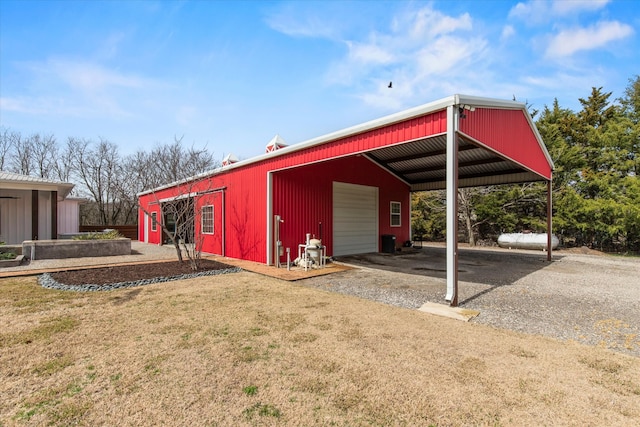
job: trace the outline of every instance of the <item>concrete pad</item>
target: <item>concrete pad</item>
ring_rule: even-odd
[[[463,321],[468,321],[480,314],[480,311],[463,308],[447,306],[447,305],[428,302],[421,306],[418,310],[424,312]]]
[[[289,270],[285,267],[277,268],[274,266],[250,261],[224,257],[212,256],[206,258],[241,268],[241,269],[268,276],[287,281],[295,281],[339,272],[349,270],[357,267],[353,267],[339,263],[328,263],[322,268],[313,268],[306,271],[302,268],[298,267],[293,267]]]

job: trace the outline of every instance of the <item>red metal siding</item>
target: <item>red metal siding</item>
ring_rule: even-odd
[[[266,244],[267,226],[266,222],[267,202],[267,172],[371,150],[380,147],[441,133],[446,131],[446,109],[405,121],[276,157],[218,174],[197,183],[180,185],[142,196],[140,202],[142,206],[147,206],[149,211],[160,211],[159,200],[187,193],[225,187],[225,254],[230,257],[261,262],[267,262]],[[400,234],[397,228],[388,229],[389,200],[403,201],[403,210],[408,209],[409,197],[408,188],[404,183],[400,192],[406,200],[401,200],[395,195],[390,199],[387,190],[382,190],[395,178],[365,159],[341,159],[340,167],[333,165],[330,169],[331,177],[323,177],[319,172],[322,168],[319,164],[296,169],[296,184],[274,183],[274,198],[280,198],[273,213],[282,215],[285,219],[284,227],[290,234],[286,243],[293,251],[307,232],[316,232],[318,222],[323,221],[323,236],[325,240],[332,235],[331,222],[331,191],[325,185],[333,180],[381,187],[379,198],[380,204],[381,233],[395,233],[399,242],[409,238],[408,224]],[[319,198],[311,198],[307,189],[322,181],[326,187],[319,188]],[[157,232],[150,232],[149,243],[161,243],[162,232],[159,226]],[[204,239],[204,248],[215,248],[211,235]],[[303,218],[303,214],[309,216],[296,226],[296,218]],[[357,164],[361,164],[366,173],[355,169]],[[291,221],[294,225],[289,230],[287,221]],[[140,221],[141,234],[145,228]]]
[[[333,189],[333,181],[379,187],[379,234],[396,234],[398,243],[409,239],[409,225],[404,220],[401,227],[390,227],[390,201],[401,201],[404,216],[409,208],[410,198],[410,187],[362,156],[353,156],[282,171],[273,175],[273,214],[281,216],[284,221],[280,227],[280,236],[284,246],[292,249],[292,260],[297,254],[298,244],[304,243],[306,232],[321,238],[327,247],[327,255],[333,254],[333,207],[332,203]]]
[[[202,236],[201,249],[204,252],[217,255],[223,255],[223,242],[222,237],[224,233],[223,226],[223,195],[222,190],[198,196],[196,203],[196,216],[195,227],[196,236]],[[214,222],[214,230],[213,234],[201,234],[202,226],[202,208],[205,206],[213,206]]]
[[[546,178],[551,180],[551,167],[530,126],[528,121],[521,110],[509,110],[478,108],[474,111],[465,111],[466,118],[460,120],[460,130],[470,136]]]
[[[446,131],[446,110],[441,110],[427,115],[421,116],[381,128],[368,131],[312,147],[275,158],[266,160],[259,164],[269,164],[269,170],[275,170],[299,165],[367,151],[386,146],[442,133]]]

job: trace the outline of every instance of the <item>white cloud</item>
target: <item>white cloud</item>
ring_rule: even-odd
[[[3,109],[26,113],[58,116],[93,117],[101,116],[120,117],[131,117],[137,114],[133,106],[138,102],[138,98],[164,86],[157,81],[132,74],[120,72],[95,63],[62,59],[53,59],[43,62],[34,62],[19,64],[23,72],[23,79],[25,86],[29,87],[29,93],[16,97],[4,97],[2,104]]]
[[[510,11],[508,15],[509,18],[521,19],[527,22],[543,21],[548,18],[548,12],[550,8],[550,5],[548,1],[537,1],[533,1],[517,3]]]
[[[445,81],[455,81],[462,78],[463,68],[486,59],[487,41],[481,36],[472,34],[473,22],[469,14],[465,13],[458,16],[450,16],[434,9],[430,5],[417,10],[408,10],[392,18],[390,22],[390,30],[370,32],[364,40],[352,40],[344,41],[348,49],[346,55],[333,63],[327,73],[327,81],[331,84],[339,84],[352,87],[356,97],[368,105],[389,110],[400,108],[425,97],[439,96],[445,88]],[[387,88],[389,80],[393,81],[393,88]]]
[[[510,25],[505,25],[502,30],[501,35],[501,40],[506,40],[510,38],[516,34],[516,31],[514,27]]]
[[[405,14],[395,21],[393,27],[397,32],[401,32],[405,26],[409,26],[409,35],[414,39],[432,38],[443,35],[453,33],[459,30],[471,30],[472,26],[472,19],[468,13],[463,14],[457,18],[448,16],[430,7],[426,7],[414,13],[410,12]]]
[[[605,7],[611,0],[556,0],[552,1],[546,0],[532,0],[530,1],[517,3],[509,12],[509,18],[513,18],[522,20],[528,24],[537,24],[549,22],[553,18],[563,17],[577,14],[583,12],[591,12],[599,10]]]
[[[266,16],[265,21],[269,27],[288,36],[297,37],[305,37],[335,39],[337,31],[333,26],[334,22],[329,22],[325,17],[318,13],[311,13],[308,11],[299,9],[298,4],[290,3],[275,11]]]
[[[473,60],[475,54],[481,51],[485,47],[485,42],[481,40],[475,42],[471,39],[465,39],[447,36],[440,38],[424,48],[417,54],[418,76],[424,76],[425,78],[439,76],[444,76],[458,68],[465,67]]]
[[[66,84],[71,88],[93,93],[98,92],[105,92],[117,88],[123,88],[132,89],[146,87],[151,81],[134,75],[129,75],[112,70],[97,64],[86,62],[77,62],[65,60],[53,60],[43,64],[53,76]]]
[[[349,59],[355,62],[369,64],[387,64],[393,62],[394,58],[394,55],[384,48],[374,43],[361,43],[348,41],[347,44],[349,51],[348,53]]]
[[[66,99],[60,96],[54,96],[44,95],[36,97],[23,96],[15,97],[6,97],[0,98],[0,110],[30,115],[47,116],[56,116],[85,117],[98,115],[98,111],[91,107],[77,103],[72,100]]]
[[[587,28],[577,28],[562,30],[551,39],[546,51],[546,56],[550,58],[559,58],[569,56],[579,51],[597,49],[602,47],[613,41],[623,39],[632,35],[634,31],[631,26],[615,21],[602,21]]]
[[[552,12],[558,15],[565,16],[571,14],[578,13],[582,11],[595,11],[604,8],[611,0],[573,0],[569,1],[565,0],[556,0],[552,2]]]

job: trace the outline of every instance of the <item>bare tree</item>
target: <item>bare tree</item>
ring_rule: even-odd
[[[12,131],[9,129],[1,126],[0,131],[0,170],[6,170],[9,166],[10,161],[12,157],[12,152],[14,145],[17,143],[15,142],[20,140],[21,136],[18,132]]]
[[[54,175],[53,165],[55,164],[55,159],[57,155],[58,148],[56,138],[51,134],[47,135],[33,134],[30,138],[31,153],[33,169],[33,173],[42,178],[52,179]]]
[[[12,163],[11,168],[13,172],[25,175],[30,175],[33,169],[33,159],[31,138],[24,138],[19,134],[17,134],[17,138],[15,138],[12,145],[14,154],[11,163]]]
[[[62,149],[56,147],[55,152],[55,158],[52,163],[52,177],[63,182],[71,182],[73,173],[74,147],[74,138],[68,138],[67,143]]]
[[[153,168],[155,171],[155,175],[151,180],[154,187],[167,183],[179,181],[186,178],[191,177],[211,169],[218,165],[214,159],[213,154],[208,152],[206,148],[197,150],[193,146],[187,149],[183,145],[183,137],[178,138],[176,136],[173,143],[159,146],[153,149],[148,159],[153,162]]]
[[[105,139],[100,139],[96,142],[89,139],[69,137],[63,147],[59,145],[53,134],[34,134],[26,138],[17,132],[3,126],[0,130],[0,170],[6,170],[26,175],[34,175],[44,178],[76,183],[73,194],[85,196],[92,201],[81,207],[83,215],[83,223],[104,225],[131,224],[137,221],[137,194],[142,191],[158,187],[162,185],[183,180],[215,168],[218,164],[206,149],[186,148],[183,144],[183,137],[175,138],[173,143],[156,146],[151,152],[139,151],[132,155],[122,158],[116,145]]]
[[[69,144],[73,147],[74,167],[78,176],[96,204],[101,225],[109,225],[116,224],[122,209],[122,199],[118,198],[118,189],[120,185],[120,181],[123,177],[121,171],[121,159],[116,145],[104,139],[100,139],[99,143],[93,143],[89,140],[82,140],[72,139]]]
[[[174,247],[179,261],[184,262],[186,257],[192,270],[198,270],[201,258],[204,239],[202,220],[202,212],[198,210],[198,206],[210,205],[208,198],[212,196],[209,181],[191,181],[178,185],[175,189],[175,196],[168,198],[159,199],[158,193],[151,193],[155,203],[161,206],[161,218],[157,219],[157,224],[161,227],[163,234]],[[140,209],[149,217],[154,218],[144,205],[139,205]]]
[[[472,199],[475,189],[471,188],[460,188],[458,191],[458,201],[459,205],[458,209],[464,223],[467,236],[468,234],[468,242],[470,246],[476,246],[476,243],[474,229],[474,222],[476,218]]]

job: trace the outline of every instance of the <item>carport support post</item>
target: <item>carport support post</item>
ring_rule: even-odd
[[[552,181],[551,179],[547,181],[547,261],[552,261]]]
[[[455,308],[458,304],[458,244],[457,240],[458,232],[458,141],[457,133],[458,127],[458,105],[454,105],[447,107],[447,137],[446,160],[446,199],[447,203],[446,214],[446,234],[447,242],[446,246],[447,272],[447,291],[445,299]]]

